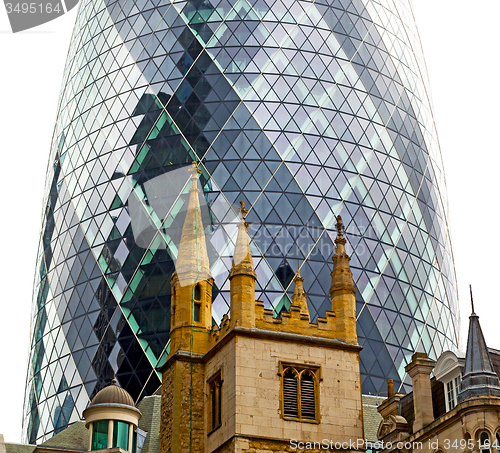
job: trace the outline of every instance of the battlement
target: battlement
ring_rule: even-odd
[[[311,337],[317,337],[333,339],[337,339],[337,318],[334,312],[330,311],[326,311],[324,317],[318,317],[315,323],[310,322],[309,315],[302,312],[299,306],[295,305],[291,306],[288,312],[282,312],[279,317],[274,317],[274,313],[272,309],[268,309],[264,307],[264,302],[256,300],[255,303],[255,329],[303,335]],[[213,326],[211,333],[210,345],[214,346],[222,340],[232,329],[235,325],[239,325],[237,319],[233,323],[226,313],[221,320],[220,326]]]
[[[282,312],[278,318],[273,316],[273,310],[264,308],[264,303],[260,301],[256,301],[256,327],[265,330],[272,330],[286,333],[290,333],[334,339],[336,336],[336,315],[331,311],[326,311],[324,317],[318,317],[316,323],[311,322],[308,314],[302,312],[299,306],[292,304],[288,312]]]

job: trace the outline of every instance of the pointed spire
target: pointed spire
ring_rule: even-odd
[[[334,263],[333,272],[331,273],[332,281],[330,291],[330,295],[333,295],[333,291],[341,291],[355,294],[356,290],[354,284],[352,274],[349,263],[350,259],[346,252],[345,248],[346,240],[343,236],[344,227],[340,214],[337,218],[336,230],[337,228],[337,237],[334,241],[336,245],[336,252],[332,259]]]
[[[208,255],[207,250],[199,200],[199,195],[200,191],[197,186],[198,178],[198,174],[202,172],[197,168],[196,162],[193,162],[191,167],[187,170],[191,173],[190,181],[191,183],[190,193],[187,211],[182,233],[176,265],[176,270],[181,286],[191,285],[197,282],[211,278]]]
[[[475,314],[473,308],[473,312],[469,318],[469,327],[466,356],[465,359],[465,370],[461,385],[461,390],[458,399],[459,403],[465,400],[473,397],[488,396],[493,396],[500,397],[500,384],[499,379],[493,368],[486,343],[481,328],[479,321],[479,317]]]
[[[240,201],[241,207],[239,211],[241,212],[241,219],[238,226],[238,234],[236,242],[231,271],[229,275],[230,285],[230,315],[232,324],[251,328],[255,327],[255,287],[256,275],[253,263],[249,242],[247,230],[248,225],[245,220],[247,212],[244,202]]]
[[[238,226],[238,233],[232,263],[232,268],[230,274],[230,279],[232,276],[245,274],[251,276],[256,279],[256,275],[253,264],[252,256],[249,244],[249,240],[247,231],[248,223],[245,222],[248,211],[245,207],[244,201],[240,201],[241,207],[239,211],[241,214],[241,219]]]
[[[300,269],[298,269],[296,276],[293,281],[295,284],[294,292],[292,296],[292,306],[296,306],[300,308],[300,313],[305,315],[310,316],[307,304],[307,296],[304,291],[303,286],[304,279],[300,275]]]
[[[343,235],[344,228],[341,217],[337,215],[337,222],[336,226],[337,232],[337,237],[334,241],[336,245],[336,251],[333,257],[333,267],[330,291],[332,310],[336,318],[335,337],[350,343],[357,344],[356,321],[356,304],[355,295],[356,291],[349,263],[350,259],[346,252],[345,247],[346,241]]]

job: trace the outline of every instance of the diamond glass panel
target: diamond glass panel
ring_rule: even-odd
[[[295,270],[300,267],[313,321],[328,308],[335,216],[341,214],[345,223],[351,264],[355,281],[363,392],[383,392],[389,377],[400,391],[410,390],[404,368],[415,350],[427,352],[431,358],[457,346],[458,313],[453,258],[448,230],[443,167],[425,79],[423,58],[409,0],[237,0],[231,1],[205,0],[82,0],[69,51],[50,156],[33,300],[33,334],[24,408],[24,441],[39,442],[79,419],[89,400],[114,376],[136,401],[154,392],[161,383],[157,370],[168,350],[170,314],[170,284],[186,200],[186,188],[172,181],[165,196],[154,181],[197,161],[201,170],[200,182],[206,207],[204,222],[214,283],[213,319],[218,323],[229,308],[229,272],[234,245],[238,200],[244,200],[249,210],[247,219],[257,275],[256,296],[277,313],[289,307]]]

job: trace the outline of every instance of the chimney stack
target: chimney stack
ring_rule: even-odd
[[[432,397],[430,375],[436,363],[436,362],[428,358],[427,354],[417,352],[413,354],[411,362],[404,368],[412,379],[414,412],[415,416],[413,427],[413,432],[415,433],[427,425],[434,421]]]
[[[388,398],[391,398],[394,394],[394,392],[393,379],[389,379],[387,380],[388,388]]]

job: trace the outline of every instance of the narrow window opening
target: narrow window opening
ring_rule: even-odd
[[[448,411],[452,410],[455,406],[455,392],[453,384],[453,381],[451,381],[447,383],[447,387],[448,405]]]
[[[301,417],[307,419],[316,420],[315,388],[315,380],[313,374],[309,371],[304,371],[301,376],[300,384],[301,388],[301,393],[300,391],[301,399]]]
[[[211,432],[221,426],[222,422],[222,377],[219,371],[216,376],[211,379],[209,383],[210,395],[210,426]]]
[[[201,318],[201,287],[199,283],[195,285],[194,292],[194,311],[193,316],[194,322],[200,322]]]
[[[287,369],[283,376],[283,400],[284,416],[291,417],[299,417],[298,406],[298,395],[297,376],[293,369]]]
[[[480,434],[479,440],[481,445],[479,445],[481,453],[489,453],[491,452],[490,447],[491,445],[489,436],[488,432],[484,431]]]

